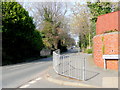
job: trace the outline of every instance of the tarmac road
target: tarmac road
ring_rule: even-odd
[[[21,64],[7,66],[3,66],[2,69],[2,88],[16,88],[26,82],[30,80],[35,78],[35,77],[39,76],[40,73],[44,71],[50,66],[52,65],[52,58],[44,58],[46,59],[41,59],[40,61],[40,59],[33,62]]]
[[[17,88],[24,84],[29,82],[31,80],[39,76],[40,77],[42,78],[40,82],[41,83],[37,83],[34,85],[33,83],[33,87],[35,86],[37,88],[41,88],[39,87],[43,88],[43,87],[45,88],[54,87],[52,88],[57,87],[55,88],[59,87],[63,88],[64,87],[68,87],[68,88],[71,86],[63,86],[50,83],[52,82],[47,81],[41,77],[43,77],[42,73],[43,74],[45,70],[47,70],[51,65],[52,67],[52,57],[48,57],[50,58],[39,59],[35,61],[31,62],[18,64],[5,66],[1,67],[0,68],[2,69],[0,69],[2,72],[1,71],[2,78],[0,78],[0,79],[2,82],[2,84],[0,84],[0,88]],[[73,50],[69,50],[67,53],[73,52]],[[29,88],[31,87],[30,85]]]

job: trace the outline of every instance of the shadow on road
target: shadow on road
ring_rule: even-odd
[[[33,60],[24,62],[13,64],[5,65],[1,67],[5,67],[17,65],[27,64],[30,63],[28,64],[32,63],[35,64],[33,63],[41,62],[45,62],[52,61],[52,57],[49,57],[45,58],[37,59]]]

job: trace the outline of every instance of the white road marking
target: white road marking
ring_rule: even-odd
[[[29,86],[31,85],[29,84],[32,84],[36,82],[41,79],[43,78],[40,77],[32,81],[28,82],[29,83],[18,88],[25,88]]]
[[[29,86],[28,84],[26,85],[24,85],[19,88],[25,88]]]
[[[36,82],[41,79],[43,78],[40,77],[34,80],[29,82],[31,84],[35,83]]]
[[[36,80],[41,80],[43,78],[39,77],[41,78],[37,78]]]
[[[28,83],[32,84],[36,82],[36,80],[35,80]]]

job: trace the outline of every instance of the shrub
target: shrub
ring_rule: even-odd
[[[3,52],[2,56],[3,64],[16,63],[25,61],[23,59],[39,56],[40,55],[39,53],[41,49],[42,51],[43,45],[42,38],[40,33],[36,30],[35,31],[35,26],[33,22],[33,18],[29,16],[28,10],[27,12],[19,3],[15,2],[2,2],[2,42],[2,52]]]
[[[92,53],[92,49],[87,49],[86,48],[85,53],[91,54]]]

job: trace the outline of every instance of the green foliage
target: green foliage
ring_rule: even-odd
[[[111,3],[109,2],[94,2],[96,3],[87,2],[87,4],[90,9],[91,13],[93,16],[91,20],[93,21],[91,22],[96,22],[97,21],[97,17],[100,15],[101,15],[112,12],[112,10]]]
[[[44,8],[44,21],[50,22],[54,22],[52,20],[52,16],[51,11],[48,10],[48,8]]]
[[[102,44],[103,42],[102,49],[102,50],[103,55],[105,53],[105,49],[104,40],[104,35],[102,38]]]
[[[98,2],[90,3],[92,2],[87,2],[87,6],[89,7],[92,17],[91,18],[92,25],[91,26],[92,33],[93,31],[92,37],[95,36],[96,32],[96,25],[97,17],[101,15],[109,13],[113,11],[113,8],[111,2]],[[105,46],[103,44],[102,51],[104,53]],[[104,41],[104,37],[103,36],[102,41]]]
[[[81,35],[80,33],[79,38],[79,46],[82,50],[83,49],[87,48],[88,44],[89,46],[88,35],[82,35],[84,34]]]
[[[41,35],[39,31],[35,30],[33,33],[33,36],[31,40],[32,40],[32,45],[35,46],[34,49],[39,51],[42,50],[43,46],[44,47]]]
[[[45,47],[51,50],[57,49],[56,47],[55,49],[55,45],[56,39],[55,41],[55,36],[57,36],[57,32],[55,31],[53,22],[52,18],[51,11],[50,12],[48,8],[44,8],[44,20],[42,21],[44,21],[43,25],[44,27],[42,31],[42,32],[44,36],[43,40]]]
[[[63,52],[66,51],[67,47],[66,42],[67,35],[61,32],[63,32],[63,31],[60,27],[62,22],[53,20],[52,14],[52,10],[51,12],[48,8],[44,8],[44,13],[43,11],[44,15],[43,26],[44,26],[42,30],[43,40],[43,44],[44,42],[45,48],[51,49],[49,50],[53,51],[57,49],[59,49]]]
[[[104,37],[102,37],[102,43],[104,41]]]
[[[120,6],[119,2],[94,2],[96,3],[87,2],[87,6],[88,6],[92,15],[91,19],[92,23],[91,29],[93,33],[92,36],[92,37],[95,36],[96,32],[96,25],[97,17],[101,15],[106,14],[111,12],[120,10],[119,4]],[[104,32],[106,33],[113,32],[111,31],[106,31],[108,32]]]
[[[91,54],[92,53],[92,49],[87,49],[86,48],[85,53]]]
[[[44,35],[43,40],[44,44],[46,48],[53,49],[54,47],[53,46],[55,37],[54,39],[53,35],[54,35],[53,29],[53,25],[49,22],[44,22],[44,27],[42,31],[43,37]]]
[[[58,42],[58,49],[60,49],[60,52],[66,52],[67,50],[67,46],[63,44],[62,46],[61,41],[60,39]]]
[[[57,49],[60,49],[60,52],[66,52],[67,50],[67,46],[62,46],[59,48]]]
[[[105,51],[105,45],[103,45],[102,48],[102,52],[104,55]]]
[[[112,30],[106,31],[103,33],[109,33],[119,31],[116,29]]]
[[[16,2],[2,2],[2,27],[3,43],[3,64],[12,63],[22,62],[23,60],[23,59],[31,57],[38,55],[43,46],[41,37],[40,33],[36,30],[35,29],[35,25],[33,23],[33,18],[29,16],[28,12],[19,4]]]

